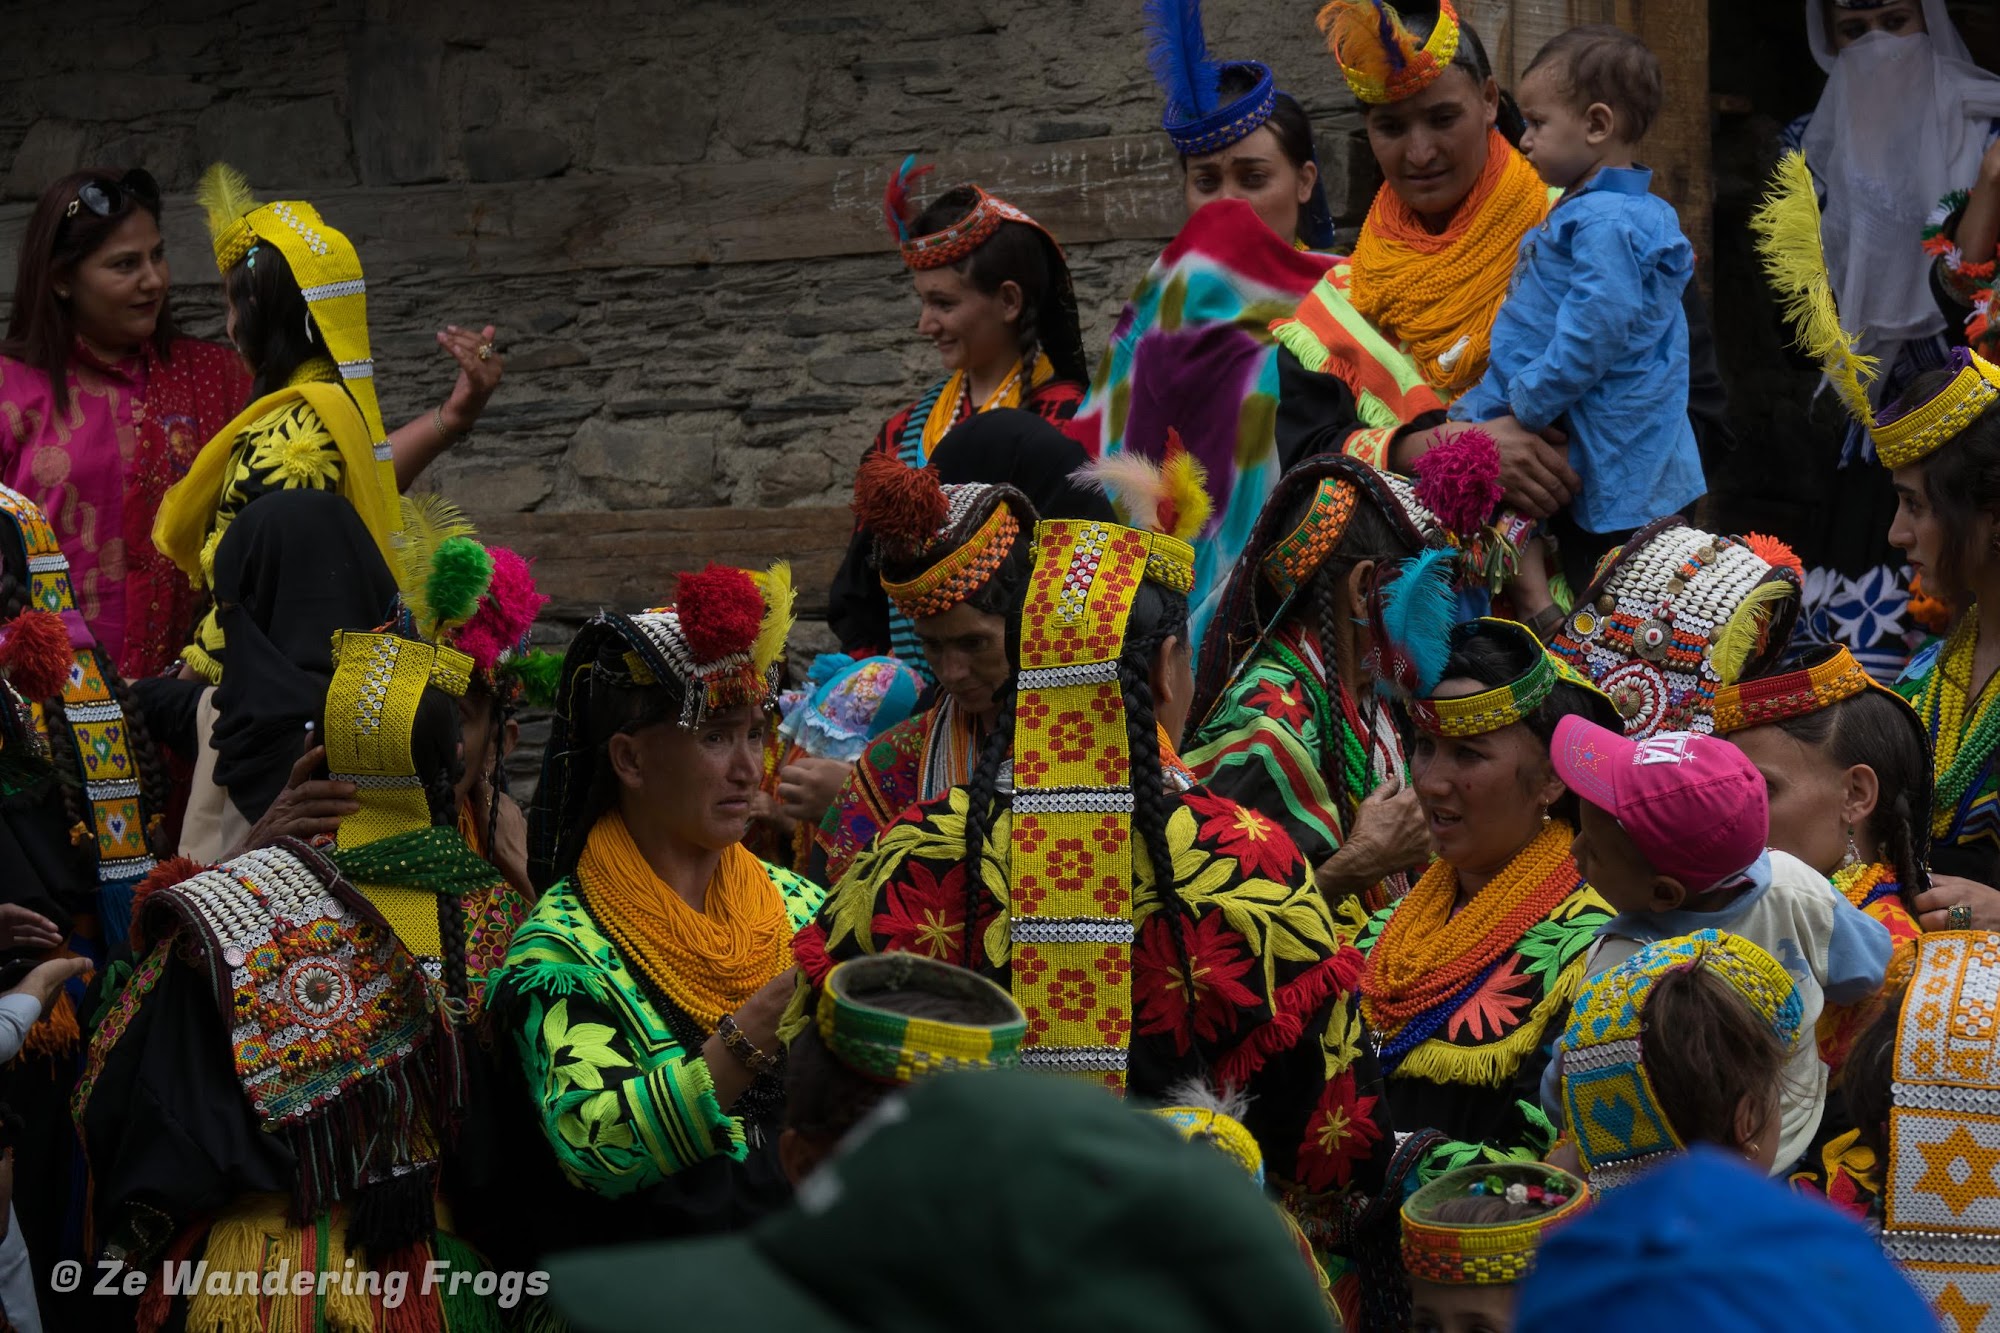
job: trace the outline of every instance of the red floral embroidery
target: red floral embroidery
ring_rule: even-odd
[[[1447,1039],[1457,1042],[1464,1035],[1477,1042],[1496,1040],[1517,1023],[1523,1011],[1531,1006],[1534,1000],[1533,987],[1524,993],[1517,988],[1531,980],[1521,971],[1521,960],[1518,954],[1509,954],[1484,981],[1452,1014],[1447,1022]]]
[[[1272,819],[1226,798],[1197,789],[1185,795],[1186,804],[1203,820],[1199,832],[1203,839],[1213,841],[1222,854],[1237,858],[1242,875],[1288,883],[1302,860],[1293,842]]]
[[[1271,681],[1263,681],[1244,702],[1251,711],[1261,713],[1288,728],[1297,729],[1311,716],[1310,706],[1300,691],[1283,688]]]
[[[1308,1123],[1297,1156],[1299,1177],[1306,1187],[1315,1191],[1346,1187],[1351,1181],[1355,1163],[1371,1155],[1383,1132],[1375,1117],[1377,1096],[1358,1096],[1353,1070],[1345,1070],[1328,1082]]]
[[[1158,911],[1141,926],[1134,949],[1134,989],[1144,1034],[1171,1033],[1179,1055],[1187,1053],[1193,1037],[1215,1042],[1238,1028],[1242,1010],[1258,1008],[1260,998],[1240,980],[1252,971],[1256,960],[1242,936],[1226,927],[1219,912],[1191,924]],[[1196,993],[1190,1006],[1180,955],[1169,932],[1177,923],[1183,935]]]
[[[905,863],[905,874],[884,885],[883,909],[874,917],[872,926],[882,952],[907,951],[954,963],[963,962],[967,866],[962,863],[949,867],[942,876],[935,875],[929,866],[913,859]],[[983,962],[983,929],[998,910],[987,895],[980,893],[979,919],[973,932],[973,964]]]

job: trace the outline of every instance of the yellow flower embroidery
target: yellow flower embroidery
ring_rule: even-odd
[[[631,1062],[608,1045],[615,1031],[606,1024],[584,1022],[571,1025],[568,1020],[567,999],[559,1000],[547,1013],[541,1027],[542,1038],[549,1055],[552,1077],[573,1089],[601,1090],[605,1087],[601,1069],[630,1067]]]
[[[335,483],[339,473],[339,456],[332,446],[332,441],[315,414],[299,406],[259,430],[253,438],[248,464],[252,470],[270,475],[283,486],[289,488],[318,488]]]
[[[585,1100],[558,1118],[558,1129],[564,1139],[574,1147],[586,1149],[631,1148],[635,1140],[632,1128],[618,1119],[619,1095],[612,1091],[605,1091]]]

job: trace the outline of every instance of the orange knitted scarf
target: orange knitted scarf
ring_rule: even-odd
[[[1522,237],[1546,218],[1549,209],[1548,190],[1525,157],[1492,130],[1485,169],[1444,233],[1433,235],[1388,184],[1380,187],[1354,251],[1348,291],[1350,302],[1376,328],[1406,345],[1431,387],[1450,400],[1478,382],[1487,365],[1492,324],[1507,293]]]
[[[1362,981],[1364,1014],[1378,1033],[1390,1032],[1450,996],[1516,944],[1531,927],[1548,916],[1582,882],[1570,852],[1574,832],[1566,822],[1551,819],[1528,845],[1454,916],[1458,872],[1438,859],[1396,906],[1369,953]]]
[[[618,810],[602,816],[590,831],[576,867],[579,889],[594,920],[617,945],[627,963],[649,978],[670,1000],[709,1030],[790,964],[791,931],[783,900],[762,862],[739,843],[726,849],[707,890],[703,911],[698,912],[654,872],[637,847]]]

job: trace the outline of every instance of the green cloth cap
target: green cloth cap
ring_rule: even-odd
[[[1098,1087],[1017,1070],[943,1074],[892,1093],[799,1188],[794,1204],[741,1235],[584,1252],[550,1262],[550,1296],[578,1333],[649,1333],[662,1327],[804,1331],[1114,1333],[1253,1333],[1327,1327],[1326,1308],[1275,1210],[1233,1162]]]

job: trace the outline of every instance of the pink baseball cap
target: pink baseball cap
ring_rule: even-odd
[[[1613,816],[1658,873],[1679,880],[1691,895],[1721,888],[1751,867],[1765,851],[1769,830],[1768,794],[1762,775],[1740,750],[1721,738],[1688,732],[1661,732],[1637,741],[1572,714],[1558,721],[1550,753],[1556,772],[1575,795]]]

